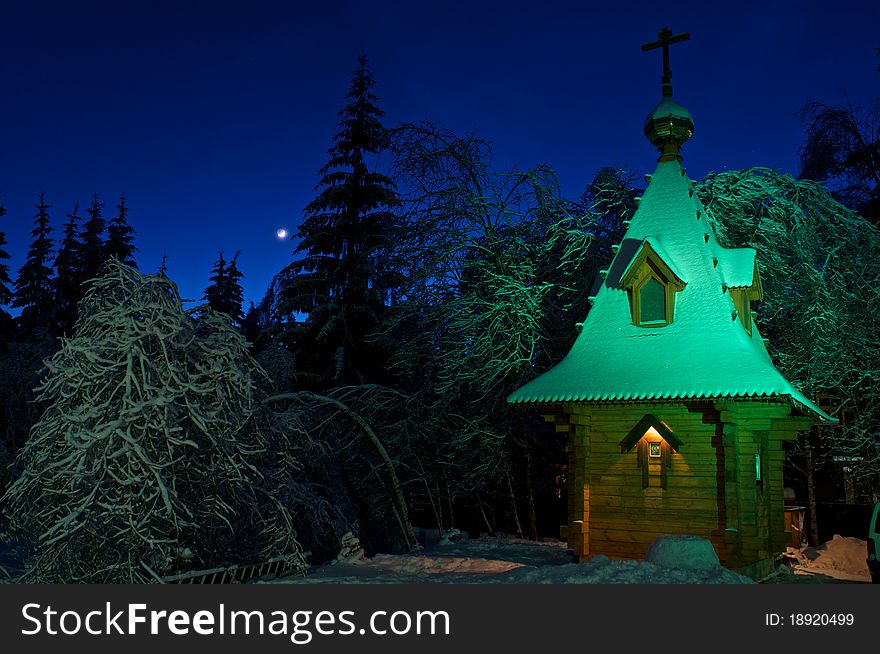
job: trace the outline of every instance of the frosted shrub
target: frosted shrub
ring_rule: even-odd
[[[36,393],[45,408],[17,459],[18,478],[5,494],[13,532],[32,541],[35,552],[24,581],[41,582],[138,582],[177,572],[282,555],[299,567],[305,564],[287,508],[271,494],[279,484],[265,464],[268,447],[255,423],[259,417],[258,367],[248,353],[245,340],[229,325],[229,320],[205,307],[184,311],[176,286],[167,277],[144,275],[113,260],[93,284],[81,304],[74,334],[47,363],[48,374]]]

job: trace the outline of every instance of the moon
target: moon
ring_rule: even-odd
[[[286,239],[288,236],[288,231],[284,228],[280,228],[276,231],[276,235],[278,239]]]

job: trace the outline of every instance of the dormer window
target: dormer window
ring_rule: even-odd
[[[638,297],[639,310],[638,312],[639,324],[644,325],[663,323],[667,324],[666,287],[656,276],[650,276],[642,285],[638,291]]]
[[[733,302],[742,326],[750,336],[752,333],[752,327],[751,304],[752,297],[749,289],[731,289],[731,298]]]
[[[683,289],[685,283],[671,266],[666,255],[652,237],[648,237],[639,247],[621,278],[621,287],[628,290],[633,324],[642,327],[662,327],[672,323],[674,316],[675,293]]]
[[[729,289],[730,297],[739,320],[742,326],[750,336],[753,332],[752,302],[761,300],[763,296],[760,278],[755,260],[755,250],[748,248],[741,248],[734,250],[726,250],[722,259],[722,278],[724,282],[724,288]]]

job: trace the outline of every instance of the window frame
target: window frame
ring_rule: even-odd
[[[643,328],[661,328],[669,325],[674,321],[675,293],[684,288],[685,282],[679,278],[657,253],[646,239],[642,244],[621,279],[621,287],[625,288],[628,292],[631,314],[631,324]],[[665,313],[665,320],[642,321],[641,313],[641,289],[652,279],[657,281],[664,287]]]
[[[753,287],[730,288],[731,299],[739,318],[741,324],[745,330],[750,336],[753,334],[752,301],[761,299],[759,298]]]
[[[753,268],[752,279],[750,286],[734,286],[728,288],[733,305],[741,324],[749,336],[753,336],[754,321],[753,317],[752,304],[753,301],[761,301],[763,298],[763,290],[757,263],[756,261]]]
[[[649,264],[646,268],[650,269],[650,273],[645,274],[633,285],[631,293],[633,308],[633,322],[636,326],[650,328],[663,327],[671,324],[673,318],[674,300],[674,292],[669,281]],[[661,285],[664,297],[664,318],[660,320],[645,320],[642,315],[641,298],[642,292],[646,285],[654,280]]]
[[[633,278],[629,291],[631,307],[632,322],[635,326],[647,328],[657,328],[664,327],[672,323],[674,319],[674,295],[677,290],[671,281],[651,258],[647,258]],[[665,318],[661,320],[643,320],[641,308],[641,294],[644,287],[652,280],[658,281],[663,288],[665,307]]]

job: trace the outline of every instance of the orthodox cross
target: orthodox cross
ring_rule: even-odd
[[[641,46],[642,51],[647,51],[659,48],[663,49],[663,75],[661,80],[663,85],[663,93],[664,97],[671,96],[672,91],[671,86],[671,79],[672,75],[669,63],[669,46],[673,44],[689,40],[689,33],[684,33],[674,36],[671,30],[665,27],[658,34],[658,40],[653,42],[647,43]]]

